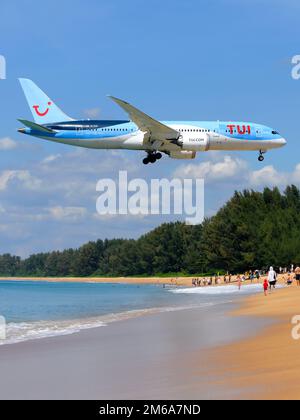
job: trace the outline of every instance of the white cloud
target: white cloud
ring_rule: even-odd
[[[285,172],[277,170],[273,165],[266,165],[257,170],[252,170],[245,160],[244,160],[227,155],[222,157],[220,154],[211,156],[211,160],[204,161],[198,164],[194,163],[185,164],[180,166],[174,171],[173,176],[181,178],[203,178],[206,183],[214,184],[224,181],[234,180],[237,189],[242,188],[247,188],[251,187],[258,188],[268,186],[272,187],[277,186],[282,187],[292,183],[299,185],[300,183],[300,163],[296,165],[295,169],[290,172]]]
[[[173,175],[180,178],[204,178],[206,182],[220,181],[222,180],[226,181],[226,179],[230,178],[239,177],[243,176],[248,170],[246,162],[238,158],[234,158],[226,154],[221,161],[206,161],[199,164],[188,164],[182,165],[176,169]]]
[[[2,191],[6,189],[7,187],[7,185],[12,176],[12,172],[14,171],[3,171],[1,175],[0,176],[0,191]]]
[[[9,137],[5,137],[0,139],[0,150],[8,150],[15,149],[17,146],[17,142],[12,139]]]
[[[87,215],[87,209],[83,207],[68,207],[56,206],[48,209],[51,216],[55,219],[60,220],[64,220],[68,219],[72,221],[80,219]]]
[[[84,110],[84,113],[86,117],[91,118],[95,118],[99,117],[99,116],[101,112],[100,108],[95,108],[97,107],[93,108],[92,108]]]
[[[285,186],[289,184],[293,184],[300,185],[300,163],[295,166],[295,169],[290,172],[282,172],[275,169],[274,166],[270,165],[264,167],[259,170],[255,171],[249,172],[249,176],[248,180],[250,185],[254,187],[263,186]]]
[[[295,184],[299,184],[300,182],[300,163],[298,164],[297,164],[293,173],[291,177],[291,182]]]
[[[281,186],[290,183],[294,173],[290,174],[283,173],[278,171],[271,165],[262,168],[256,171],[249,172],[249,184],[252,186],[266,186],[264,185],[273,186]]]
[[[0,191],[3,191],[7,189],[8,185],[11,181],[16,180],[20,182],[24,188],[31,190],[35,190],[40,188],[42,183],[41,180],[31,175],[29,171],[27,170],[6,170],[1,173],[0,178]]]
[[[50,155],[45,158],[42,160],[42,164],[46,164],[51,163],[59,159],[60,157],[61,159],[61,154],[56,154],[54,155]]]

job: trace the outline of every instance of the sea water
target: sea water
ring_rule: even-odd
[[[243,295],[262,291],[262,286],[258,284],[242,286],[240,292],[236,285],[213,287],[202,287],[192,288],[157,285],[97,283],[41,282],[35,281],[0,281],[0,315],[6,318],[6,340],[0,340],[0,345],[40,338],[74,333],[83,329],[108,326],[110,323],[144,315],[170,311],[175,311],[192,308],[202,308],[234,301]]]

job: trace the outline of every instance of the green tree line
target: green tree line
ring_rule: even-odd
[[[266,187],[262,193],[249,190],[235,193],[231,199],[212,217],[207,219],[200,225],[191,226],[180,222],[166,223],[135,240],[127,239],[99,240],[87,243],[77,249],[34,254],[25,259],[8,254],[0,255],[0,276],[148,276],[180,273],[189,275],[227,271],[233,273],[242,272],[246,270],[266,268],[271,265],[282,267],[300,263],[300,190],[292,184],[282,194],[278,188],[270,189]]]

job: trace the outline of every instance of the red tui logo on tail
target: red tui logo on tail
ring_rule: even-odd
[[[39,109],[39,105],[34,105],[33,108],[38,116],[42,117],[47,115],[49,111],[50,107],[52,103],[50,102],[48,102],[48,106],[49,106],[46,110],[45,112],[40,112]]]

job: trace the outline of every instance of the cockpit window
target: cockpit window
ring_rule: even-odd
[[[276,131],[274,130],[273,129],[272,134],[276,135],[280,134]]]

